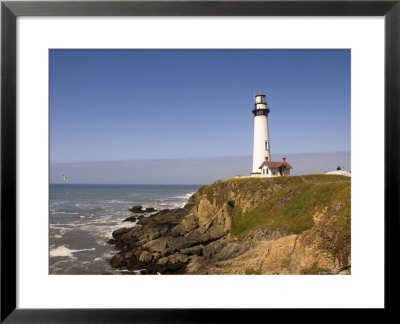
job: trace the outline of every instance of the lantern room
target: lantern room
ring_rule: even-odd
[[[255,99],[254,108],[252,112],[253,112],[254,116],[262,115],[267,116],[270,110],[269,109],[267,105],[266,99],[266,95],[264,95],[260,90],[255,97]]]
[[[262,93],[260,90],[257,95],[255,97],[255,104],[266,104],[266,95],[262,94]]]

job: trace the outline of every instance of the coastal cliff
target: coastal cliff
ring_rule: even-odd
[[[243,178],[218,181],[202,187],[190,197],[188,203],[182,208],[160,211],[148,217],[140,216],[129,219],[135,221],[135,227],[123,227],[113,232],[111,242],[119,252],[110,261],[112,267],[131,270],[139,270],[143,273],[154,274],[158,273],[165,274],[350,274],[351,264],[350,210],[351,178],[337,175],[308,175],[273,178]]]

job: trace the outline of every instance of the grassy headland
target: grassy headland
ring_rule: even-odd
[[[312,175],[266,178],[234,178],[200,188],[199,193],[206,196],[212,204],[220,205],[225,201],[233,208],[232,217],[231,234],[241,239],[258,229],[273,231],[277,230],[286,234],[304,234],[302,238],[304,242],[310,241],[318,235],[321,239],[321,245],[337,257],[343,264],[350,253],[351,233],[351,178],[337,175],[313,174]],[[250,201],[249,207],[249,194],[254,196],[257,200]]]
[[[149,217],[137,216],[135,219],[140,226],[119,229],[113,232],[112,242],[121,251],[111,259],[111,264],[115,267],[133,269],[146,269],[147,273],[236,274],[317,274],[321,273],[342,274],[349,274],[351,269],[351,178],[338,175],[316,174],[312,175],[269,178],[236,178],[223,181],[218,180],[212,184],[201,187],[189,200],[185,207],[171,210],[163,210]]]

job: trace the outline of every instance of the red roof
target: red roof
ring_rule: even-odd
[[[290,164],[285,161],[286,162],[275,162],[265,161],[260,165],[259,169],[261,169],[265,164],[271,169],[276,169],[284,165],[286,168],[291,169],[293,168]]]

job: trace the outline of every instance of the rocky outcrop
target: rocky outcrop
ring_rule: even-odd
[[[289,220],[282,224],[280,220],[285,215],[285,208],[290,209],[298,199],[297,184],[309,186],[311,181],[320,186],[318,178],[296,179],[300,177],[289,177],[295,180],[255,179],[236,181],[219,181],[211,185],[200,188],[189,200],[183,208],[162,210],[150,216],[136,216],[134,227],[123,227],[113,232],[109,243],[114,244],[119,251],[110,261],[113,267],[140,271],[147,274],[338,274],[349,274],[351,266],[350,250],[346,240],[350,241],[341,217],[337,216],[346,204],[347,195],[343,188],[347,188],[345,184],[335,184],[338,188],[337,199],[322,199],[323,204],[319,205],[318,200],[311,201],[308,211],[303,207],[299,209],[299,213],[310,213],[304,217],[305,226],[299,226],[298,221]],[[254,217],[246,227],[241,223],[248,215]],[[266,214],[256,214],[259,209]],[[239,233],[235,236],[232,229]],[[296,233],[298,228],[304,229]]]
[[[130,211],[134,213],[148,213],[155,212],[156,210],[155,208],[151,207],[150,207],[143,209],[144,208],[140,205],[135,205],[137,206],[132,206],[134,207],[129,208],[129,212]]]
[[[183,208],[168,210],[163,210],[149,217],[140,217],[135,228],[122,228],[113,232],[113,238],[116,248],[121,251],[111,259],[112,267],[124,268],[135,270],[145,268],[148,273],[178,273],[185,272],[188,264],[195,257],[205,257],[209,258],[220,249],[220,241],[216,245],[212,243],[226,237],[230,231],[230,214],[232,209],[229,205],[225,205],[212,217],[200,221],[192,212],[194,205],[194,200],[192,200]]]

